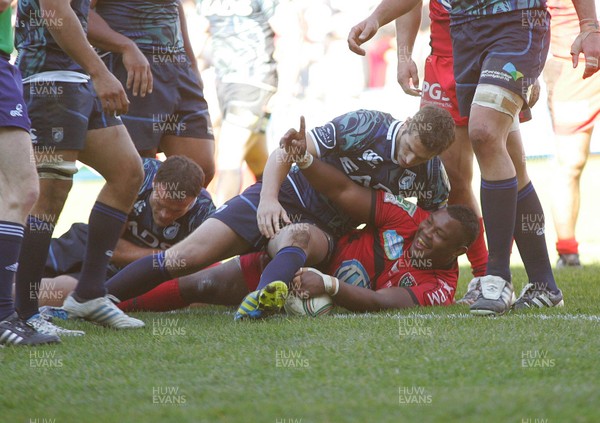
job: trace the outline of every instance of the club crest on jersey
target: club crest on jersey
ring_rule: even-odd
[[[353,259],[349,260],[343,261],[335,273],[334,276],[342,282],[352,285],[370,289],[371,287],[370,279],[366,270],[360,261]]]
[[[400,279],[398,286],[401,287],[410,287],[415,286],[417,285],[416,280],[413,275],[409,272],[406,272]]]
[[[176,222],[171,225],[167,227],[163,230],[163,234],[164,238],[170,240],[174,239],[177,235],[180,228],[180,224]]]
[[[402,175],[399,179],[398,184],[399,189],[402,190],[409,189],[413,184],[416,178],[416,173],[410,170],[406,169],[405,169]]]
[[[316,140],[318,141],[319,145],[324,147],[328,149],[333,149],[336,144],[336,138],[335,127],[330,122],[324,126],[315,128],[311,131]]]
[[[401,208],[405,211],[411,216],[413,216],[417,208],[417,206],[411,202],[401,197],[390,193],[386,193],[384,197],[384,202],[393,204]]]
[[[56,128],[52,128],[52,132],[51,134],[53,142],[55,142],[57,143],[62,141],[64,137],[64,131],[63,127],[54,127]]]

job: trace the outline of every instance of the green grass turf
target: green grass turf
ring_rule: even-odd
[[[135,331],[113,331],[82,322],[67,321],[64,326],[86,330],[86,337],[64,339],[61,345],[37,348],[15,347],[0,349],[2,392],[0,399],[0,421],[5,422],[301,422],[542,422],[600,422],[599,312],[598,264],[579,271],[562,271],[555,273],[566,298],[566,308],[512,314],[497,318],[468,317],[465,307],[431,308],[388,314],[350,315],[336,308],[335,315],[312,319],[276,317],[260,322],[233,322],[233,309],[217,307],[196,308],[174,313],[137,313],[147,328]],[[526,276],[522,269],[514,268],[515,282],[519,290]],[[468,272],[462,271],[460,296],[468,280]]]

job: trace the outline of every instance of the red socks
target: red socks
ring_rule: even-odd
[[[578,243],[574,237],[569,239],[559,239],[556,244],[556,249],[559,254],[578,254]]]
[[[479,235],[477,238],[469,248],[466,254],[471,265],[473,277],[478,277],[485,276],[488,259],[488,252],[485,240],[485,233],[484,229],[483,218],[479,218],[480,230]]]
[[[167,311],[188,307],[190,303],[181,297],[179,286],[179,279],[172,279],[159,285],[150,291],[144,294],[119,303],[118,307],[125,312],[138,311],[154,311],[158,312]]]

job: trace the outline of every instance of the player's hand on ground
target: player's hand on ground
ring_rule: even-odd
[[[540,90],[541,89],[539,80],[537,78],[533,85],[532,83],[529,97],[527,103],[529,107],[530,108],[534,108],[533,107],[537,102],[539,100]]]
[[[292,287],[296,294],[302,296],[314,297],[326,294],[323,278],[317,273],[311,271],[306,268],[301,268],[296,273],[292,283]]]
[[[295,162],[300,160],[304,155],[307,149],[305,122],[304,116],[300,116],[300,125],[299,130],[292,128],[288,130],[280,140],[280,148],[284,149],[290,162]]]
[[[364,49],[359,46],[369,40],[376,34],[379,28],[379,22],[374,18],[371,17],[364,20],[351,28],[347,40],[349,49],[355,53],[362,56],[366,54]]]
[[[599,67],[600,53],[600,33],[598,32],[582,31],[576,38],[571,47],[571,53],[573,65],[575,69],[578,65],[579,58],[582,52],[585,58],[585,67],[583,75],[583,80],[591,76],[598,71]]]
[[[147,93],[151,93],[153,89],[153,77],[149,62],[144,55],[133,42],[132,45],[124,51],[122,56],[123,64],[127,71],[126,89],[131,89],[134,96],[140,95],[141,97],[145,97]]]
[[[106,71],[92,78],[93,85],[97,95],[101,101],[104,113],[111,115],[119,115],[127,113],[129,105],[129,101],[122,85],[107,69]]]
[[[291,223],[286,211],[277,200],[264,200],[262,198],[257,209],[257,219],[258,227],[262,235],[268,238],[273,238],[280,230],[284,226]]]
[[[401,56],[399,54],[397,69],[397,81],[405,93],[412,96],[420,96],[423,92],[418,88],[419,84],[419,78],[416,64],[412,58]]]

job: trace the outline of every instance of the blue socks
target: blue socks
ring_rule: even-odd
[[[499,276],[507,281],[511,282],[510,263],[510,254],[515,224],[517,196],[517,177],[504,180],[494,181],[481,180],[481,205],[487,238],[489,254],[486,274]]]
[[[14,308],[12,294],[12,289],[14,276],[17,270],[19,254],[24,234],[24,227],[17,223],[5,221],[0,221],[0,322],[14,313]]]
[[[103,297],[106,293],[105,285],[107,274],[107,266],[121,234],[128,215],[124,212],[99,202],[95,202],[89,217],[88,236],[86,244],[86,250],[80,280],[75,290],[75,297],[85,301],[96,298]]]
[[[44,265],[47,258],[52,235],[54,228],[54,224],[31,215],[27,218],[27,223],[19,260],[19,268],[16,275],[15,298],[15,307],[20,317],[25,320],[37,313],[38,313],[38,305],[39,287],[43,273]]]
[[[105,286],[109,294],[114,296],[121,301],[124,301],[141,295],[149,291],[164,282],[173,278],[169,273],[166,267],[165,258],[165,251],[148,256],[135,261],[127,266],[108,281]]]
[[[283,281],[288,287],[295,274],[306,262],[306,254],[303,249],[295,246],[281,248],[271,262],[266,266],[261,276],[257,289],[261,289],[273,281]]]
[[[542,288],[546,285],[553,292],[558,292],[558,288],[555,281],[549,259],[545,235],[545,219],[542,207],[534,187],[531,182],[519,191],[517,199],[517,218],[514,230],[514,238],[525,267],[528,277],[530,283],[537,284],[536,289]]]

